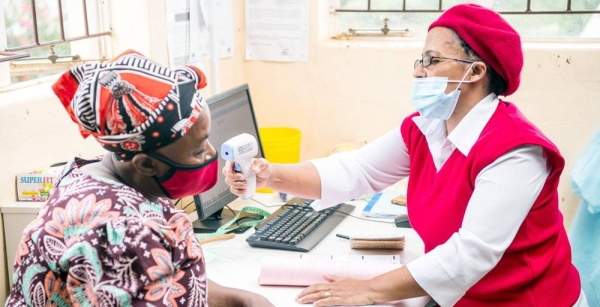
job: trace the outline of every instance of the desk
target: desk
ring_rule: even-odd
[[[277,306],[308,306],[295,303],[294,297],[301,291],[301,287],[262,286],[258,285],[258,279],[262,257],[272,253],[296,253],[289,251],[274,250],[249,247],[245,240],[254,230],[249,230],[232,239],[210,243],[202,246],[207,263],[207,269],[208,277],[221,285],[243,289],[262,294]],[[327,237],[313,249],[310,253],[321,254],[398,254],[398,251],[386,251],[354,250],[350,248],[347,240],[335,237],[335,233],[349,234],[358,229],[368,229],[372,231],[390,231],[399,233],[406,236],[405,250],[399,252],[404,264],[422,255],[424,248],[423,242],[412,229],[397,228],[393,225],[361,220],[349,216]],[[4,221],[6,246],[6,256],[9,272],[9,280],[12,285],[12,266],[17,247],[23,230],[29,222],[35,218],[39,209],[43,203],[28,202],[19,202],[2,206],[1,210]],[[411,307],[423,307],[429,302],[429,297],[422,297],[380,306]],[[266,204],[283,204],[276,193],[271,194],[256,194],[254,198]],[[263,207],[254,201],[237,199],[229,206],[238,210],[245,206]],[[358,216],[366,204],[365,201],[348,202],[357,207],[351,215]],[[189,215],[190,222],[197,219],[197,215],[195,211]],[[278,207],[272,207],[265,210],[273,212]]]
[[[4,229],[5,251],[5,255],[6,263],[1,265],[6,266],[8,274],[9,286],[12,286],[13,268],[16,252],[22,236],[22,233],[25,228],[37,215],[44,202],[15,202],[0,206],[0,211],[2,215]]]
[[[239,234],[233,239],[209,243],[202,246],[205,255],[208,277],[221,285],[243,289],[262,294],[270,300],[275,306],[308,306],[295,303],[294,298],[303,288],[299,287],[271,286],[258,286],[258,278],[260,270],[261,261],[264,256],[273,253],[297,253],[295,252],[250,247],[244,240],[254,231],[249,229],[243,234]],[[335,230],[315,247],[310,253],[321,254],[385,254],[390,255],[400,253],[403,263],[407,263],[423,254],[424,246],[422,241],[412,229],[397,228],[392,224],[386,224],[358,219],[348,216]],[[368,250],[354,250],[350,248],[349,241],[336,237],[335,233],[345,234],[355,232],[356,229],[369,229],[369,231],[389,231],[405,235],[406,239],[405,251]],[[424,307],[428,302],[430,297],[422,297],[400,301],[393,304],[385,304],[380,306]],[[256,194],[255,199],[267,204],[283,204],[277,198],[276,194]],[[245,206],[264,207],[254,201],[238,199],[231,204],[232,209],[238,210]],[[357,207],[351,215],[358,216],[366,204],[365,201],[347,202]],[[189,215],[192,220],[197,219],[194,213]],[[267,208],[267,211],[274,211],[278,208]]]

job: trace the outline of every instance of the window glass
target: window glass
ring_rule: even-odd
[[[7,48],[12,48],[35,44],[32,0],[12,0],[10,1],[4,1],[3,11],[5,20],[6,38],[6,44]],[[58,1],[48,0],[36,0],[36,10],[38,34],[38,39],[40,43],[52,41],[60,39],[60,33],[58,7]],[[18,62],[30,62],[38,60],[47,60],[52,51],[50,46],[41,47],[20,51],[29,53],[31,56]],[[23,73],[10,74],[11,84],[34,79],[52,74],[56,72],[45,72],[41,69]],[[58,44],[53,47],[55,54],[70,54],[70,44],[69,43]]]
[[[435,10],[439,9],[439,1],[437,0],[432,0],[414,1],[410,1],[410,0],[406,2],[406,9],[409,10]]]
[[[519,0],[504,0],[500,1],[495,1],[494,6],[494,10],[502,12],[522,12],[526,11],[527,7],[527,1]]]
[[[10,83],[16,83],[58,73],[63,71],[78,63],[81,64],[81,60],[95,60],[105,58],[101,47],[105,36],[88,38],[89,35],[106,34],[108,29],[107,17],[103,15],[106,4],[100,0],[70,1],[63,0],[61,9],[58,0],[12,0],[3,2],[0,12],[4,17],[4,33],[0,38],[6,38],[6,42],[0,42],[0,46],[5,46],[10,52],[28,53],[29,57],[11,61],[10,71],[4,70],[0,72],[0,80],[10,79]],[[1,86],[10,85],[3,81]],[[31,3],[35,1],[35,9]],[[59,62],[63,65],[54,65]],[[36,17],[34,21],[34,12]]]
[[[504,17],[520,34],[524,38],[536,39],[539,38],[573,38],[586,37],[582,34],[593,14],[563,14],[561,15],[505,15]],[[600,29],[598,29],[593,36],[588,37],[600,38]]]
[[[531,3],[530,7],[532,11],[565,11],[567,7],[567,0],[556,0],[550,1],[532,0]]]
[[[368,4],[367,0],[341,0],[340,3],[340,8],[349,9],[362,9],[366,10],[368,6]]]
[[[600,10],[600,5],[599,1],[581,0],[571,0],[571,9],[574,10]]]
[[[65,31],[65,37],[68,38],[80,37],[85,35],[85,26],[84,19],[85,17],[84,12],[83,1],[74,1],[62,1],[63,7],[63,12]]]
[[[403,1],[393,0],[371,0],[371,9],[377,9],[396,10],[401,10]]]
[[[36,5],[35,9],[38,25],[37,27],[38,31],[38,38],[40,42],[46,42],[59,40],[61,39],[59,17],[58,1],[54,0],[35,0]],[[22,14],[26,14],[32,11],[31,0],[29,3],[25,5],[26,9]],[[27,32],[33,33],[34,29],[33,24],[27,24]]]
[[[7,47],[11,48],[24,45],[34,44],[35,42],[33,31],[32,32],[33,27],[32,8],[30,0],[14,0],[12,1],[3,1],[3,9],[4,13],[7,42]]]
[[[397,30],[409,29],[412,36],[425,36],[429,24],[435,20],[439,15],[439,13],[344,13],[339,15],[340,32],[345,32],[349,29],[380,29],[384,24],[384,19],[388,17],[388,26],[390,29]]]

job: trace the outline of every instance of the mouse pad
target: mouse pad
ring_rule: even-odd
[[[226,223],[231,220],[231,217],[227,218],[228,214],[223,214],[224,219],[209,219],[201,221],[197,220],[193,222],[193,228],[195,233],[211,233],[216,232],[217,229],[222,226]],[[251,221],[262,220],[264,216],[247,212],[243,212],[237,221],[228,228],[233,228],[243,223]],[[247,227],[239,227],[230,232],[240,234],[245,232],[253,226],[249,226]]]

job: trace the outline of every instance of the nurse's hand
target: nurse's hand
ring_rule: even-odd
[[[234,163],[228,160],[222,170],[222,172],[225,177],[225,181],[230,187],[231,192],[236,195],[241,196],[246,194],[247,184],[246,180],[243,174],[233,170]],[[266,187],[272,172],[272,166],[265,158],[253,159],[251,169],[256,175],[256,189]]]

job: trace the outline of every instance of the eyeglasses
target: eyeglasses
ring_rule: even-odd
[[[420,65],[424,66],[422,67],[424,68],[428,67],[433,64],[437,64],[437,62],[434,63],[435,60],[452,60],[460,62],[469,63],[474,63],[478,61],[460,59],[454,58],[443,57],[437,56],[426,55],[421,58],[422,59],[417,59],[414,63],[414,69],[415,69]]]

